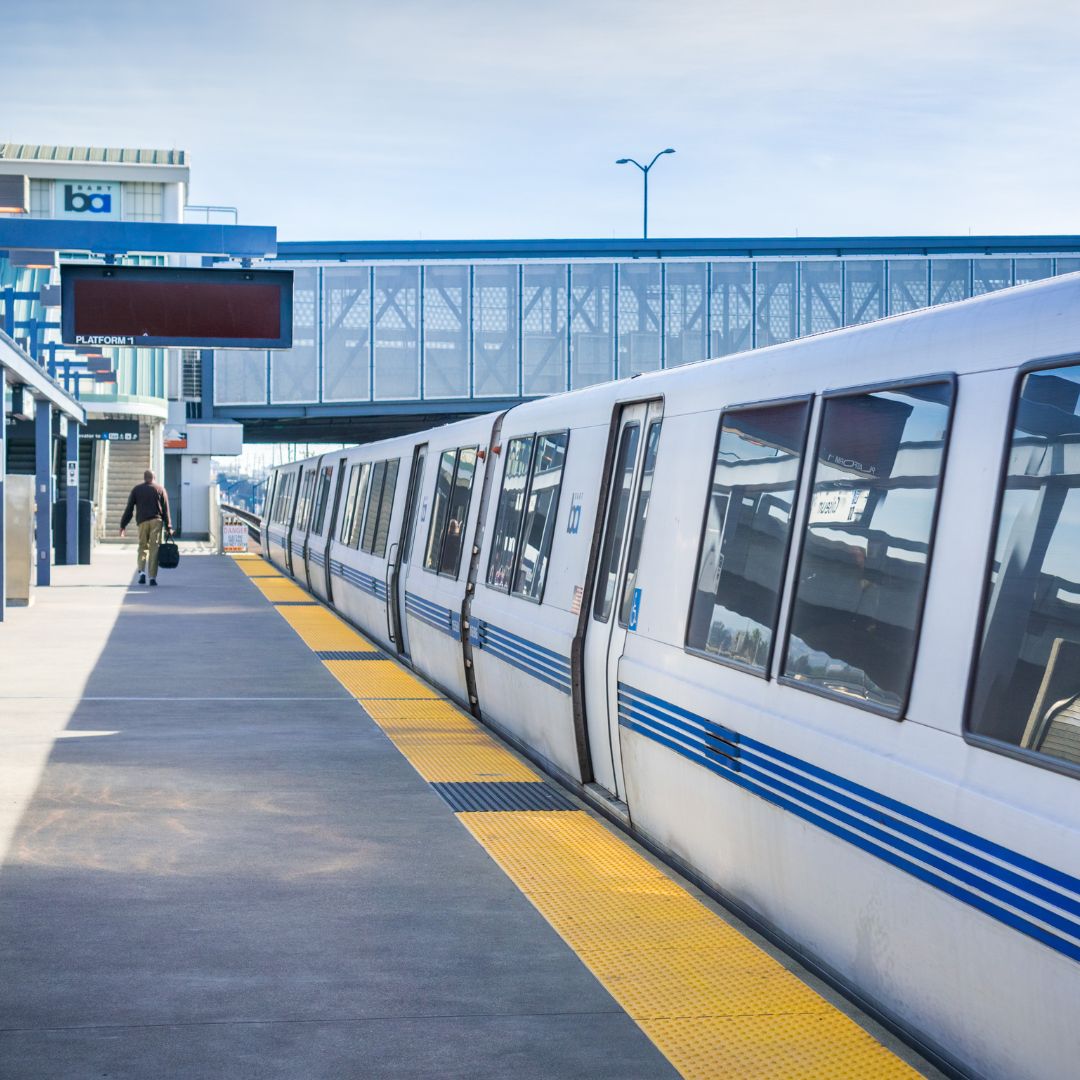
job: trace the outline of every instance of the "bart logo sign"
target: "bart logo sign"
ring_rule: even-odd
[[[110,182],[80,182],[76,181],[56,184],[56,216],[64,218],[79,218],[91,216],[97,219],[119,217],[120,192],[118,183]]]

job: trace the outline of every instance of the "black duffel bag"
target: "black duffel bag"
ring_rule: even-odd
[[[158,564],[161,569],[174,569],[179,565],[180,559],[180,553],[178,545],[170,539],[161,541],[158,552]]]

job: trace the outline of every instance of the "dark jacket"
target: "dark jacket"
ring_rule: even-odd
[[[131,492],[119,526],[124,530],[130,522],[134,511],[137,525],[160,518],[171,532],[171,520],[167,493],[160,484],[145,482],[134,487]]]

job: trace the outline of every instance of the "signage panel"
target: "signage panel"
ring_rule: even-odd
[[[248,529],[246,524],[242,519],[225,517],[222,524],[222,551],[227,552],[246,552],[248,548]]]
[[[121,186],[119,182],[55,180],[54,185],[54,218],[98,221],[121,220]]]
[[[79,438],[98,441],[139,441],[139,420],[102,419],[100,420],[88,420],[79,428]]]
[[[292,271],[162,268],[64,264],[61,271],[62,313],[62,339],[65,344],[79,346],[287,349],[292,346]]]

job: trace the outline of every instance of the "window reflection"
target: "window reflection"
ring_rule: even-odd
[[[630,622],[639,561],[647,518],[662,422],[658,420],[649,425],[641,480],[632,525],[619,612],[619,624],[626,627]]]
[[[456,473],[452,487],[448,513],[446,534],[440,564],[440,573],[456,577],[459,571],[462,549],[467,522],[467,517],[471,496],[471,490],[476,460],[476,448],[467,448],[459,451]]]
[[[712,486],[696,575],[687,641],[689,648],[761,671],[766,669],[772,645],[790,529],[792,503],[796,490],[810,404],[803,401],[734,412],[722,416]]]
[[[424,560],[424,568],[438,573],[443,540],[447,519],[447,513],[456,462],[456,451],[451,449],[443,452],[440,459],[434,495],[428,538]]]
[[[951,383],[937,384],[834,398],[825,402],[784,673],[798,682],[896,714],[902,708],[910,683],[952,395]]]
[[[600,567],[594,600],[593,618],[606,622],[609,616],[615,592],[616,581],[630,503],[631,490],[641,428],[636,422],[623,427],[617,460],[613,476],[605,536],[600,562]]]
[[[487,578],[487,583],[503,591],[508,591],[516,555],[521,522],[524,511],[528,475],[533,443],[533,436],[511,439],[507,447],[505,468],[497,510]]]
[[[522,531],[521,550],[512,590],[514,594],[538,601],[542,596],[554,535],[563,468],[569,432],[538,436],[532,464],[527,505]]]
[[[1080,765],[1080,414],[1080,366],[1028,374],[1024,379],[1015,419],[1007,475],[994,552],[984,634],[977,670],[970,730],[974,733],[1068,762]]]

